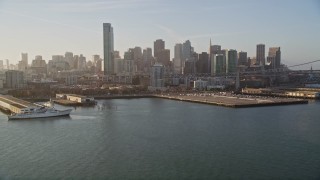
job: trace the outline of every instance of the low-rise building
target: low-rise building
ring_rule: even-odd
[[[149,90],[153,90],[152,91],[157,89],[162,90],[166,89],[164,83],[165,85],[164,76],[164,72],[165,70],[163,65],[158,63],[152,66],[152,68],[150,78],[150,86],[148,88]]]
[[[194,89],[201,90],[202,90],[206,89],[208,82],[209,81],[205,81],[200,79],[195,81],[194,82]]]
[[[290,97],[294,97],[309,98],[317,99],[320,98],[320,92],[306,91],[286,91],[285,94]]]
[[[74,94],[56,94],[56,98],[59,99],[64,99],[75,102],[82,103],[91,103],[95,102],[94,98],[92,97],[83,96]]]

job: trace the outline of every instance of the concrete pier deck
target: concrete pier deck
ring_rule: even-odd
[[[228,95],[224,96],[220,95],[196,94],[183,94],[179,95],[178,94],[174,95],[158,95],[155,97],[161,98],[175,100],[191,102],[206,104],[222,106],[236,108],[254,107],[265,106],[287,105],[292,104],[306,104],[309,102],[306,100],[296,99],[284,98],[262,97],[247,96],[241,95],[242,96],[233,95],[235,96]]]
[[[6,95],[0,95],[0,108],[6,111],[14,112],[15,113],[20,113],[21,111],[22,110],[28,108],[36,108],[40,106],[36,104],[35,104],[19,99],[12,96]]]

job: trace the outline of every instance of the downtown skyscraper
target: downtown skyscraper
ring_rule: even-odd
[[[21,53],[21,60],[24,64],[25,62],[25,65],[28,65],[28,53]]]
[[[237,51],[233,49],[231,49],[227,51],[226,58],[226,73],[233,73],[237,71],[237,62],[238,61],[237,57],[238,59],[237,55]]]
[[[182,65],[183,59],[183,55],[182,51],[183,47],[181,43],[177,43],[174,48],[174,57],[173,61],[174,65],[174,72],[178,74],[182,74],[183,70],[182,67],[183,69],[183,63]]]
[[[161,52],[162,51],[165,49],[165,42],[161,39],[157,39],[154,43],[154,56],[155,58],[159,58],[159,55]]]
[[[268,55],[267,60],[270,64],[271,62],[271,67],[275,69],[278,68],[280,68],[281,62],[281,54],[280,47],[271,47],[270,46]]]
[[[160,63],[166,67],[169,67],[170,65],[170,51],[169,49],[165,49],[165,41],[161,40],[163,39],[159,39],[154,42],[154,57],[156,61],[156,62]]]
[[[103,45],[104,57],[104,61],[103,70],[105,75],[109,75],[114,74],[114,54],[113,56],[114,50],[114,43],[113,28],[110,23],[103,23]]]
[[[265,45],[263,44],[258,44],[256,50],[256,63],[257,65],[261,65],[264,66],[265,64]]]

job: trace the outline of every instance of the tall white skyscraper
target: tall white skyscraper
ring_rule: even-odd
[[[103,70],[105,75],[115,74],[114,73],[114,54],[113,56],[114,48],[114,43],[113,28],[110,23],[103,23],[103,35],[104,57],[104,61]]]

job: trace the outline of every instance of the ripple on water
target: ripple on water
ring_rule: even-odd
[[[78,107],[72,111],[69,118],[64,117],[44,120],[14,121],[8,121],[6,116],[0,114],[0,179],[11,179],[20,178],[39,179],[52,178],[56,179],[67,178],[89,178],[140,179],[146,178],[151,179],[216,179],[242,179],[315,179],[320,177],[320,122],[318,117],[319,101],[306,105],[283,106],[239,109],[235,109],[199,104],[158,99],[133,99],[129,100],[119,99],[117,100],[99,100],[98,104],[116,108]]]

